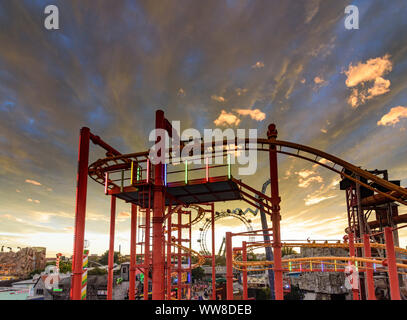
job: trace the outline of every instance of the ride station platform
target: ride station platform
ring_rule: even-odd
[[[232,179],[227,176],[221,176],[217,177],[212,177],[208,179],[199,179],[189,180],[187,184],[183,181],[170,182],[164,187],[166,194],[165,206],[177,203],[188,205],[191,204],[199,204],[235,200],[242,200],[239,186],[234,179]],[[149,197],[150,199],[150,207],[152,207],[154,200],[153,184],[149,183],[143,183],[136,186],[124,187],[122,192],[118,187],[108,191],[108,195],[113,195],[129,203],[133,203],[143,208],[149,207]]]

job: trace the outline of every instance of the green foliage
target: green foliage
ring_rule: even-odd
[[[284,300],[302,300],[304,297],[304,292],[298,287],[300,286],[291,286],[291,291],[284,296]]]
[[[256,290],[256,300],[269,300],[270,298],[270,288],[266,287],[268,288],[264,288]]]
[[[203,279],[204,275],[204,269],[200,267],[198,267],[193,269],[192,270],[192,279],[195,280],[199,280]]]
[[[109,252],[108,250],[103,253],[98,262],[103,265],[107,265],[108,263],[108,258]],[[121,263],[121,258],[122,258],[119,252],[114,252],[114,263],[118,263],[117,264]]]
[[[102,269],[102,268],[97,267],[93,269],[88,271],[88,275],[102,275],[107,274],[107,270],[106,269]]]
[[[291,247],[282,247],[282,256],[297,254],[297,252]]]
[[[44,271],[44,269],[40,270],[42,269],[37,269],[33,271],[28,275],[28,279],[33,278],[34,275],[39,274]]]

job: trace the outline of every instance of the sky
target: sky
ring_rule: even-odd
[[[206,128],[258,129],[258,137],[265,137],[269,123],[276,123],[279,139],[311,146],[330,153],[365,169],[388,169],[390,179],[401,180],[401,186],[407,186],[407,138],[407,3],[403,0],[362,0],[358,1],[318,0],[213,0],[201,1],[179,0],[141,1],[105,0],[57,1],[0,1],[0,244],[9,247],[46,246],[48,255],[72,253],[78,143],[80,127],[87,126],[123,154],[149,149],[148,133],[153,129],[156,109],[164,110],[168,119],[181,121],[181,129],[195,128],[202,132]],[[283,239],[342,239],[347,222],[345,195],[339,188],[339,177],[333,173],[304,161],[279,155],[279,174]],[[110,200],[104,195],[102,186],[89,179],[88,188],[86,236],[92,253],[103,253],[108,247]],[[115,241],[125,255],[129,252],[130,224],[130,205],[119,201]],[[269,176],[265,155],[260,155],[256,175],[242,178],[244,182],[259,190]],[[46,30],[44,8],[50,4],[58,5],[60,18],[58,30]],[[359,29],[347,30],[344,25],[346,5],[356,5],[359,10]],[[239,221],[228,219],[219,222],[216,241],[219,246],[225,231],[244,229]],[[216,204],[217,210],[247,208],[246,203],[231,202]],[[100,148],[92,146],[90,163],[104,156]],[[193,247],[198,249],[199,226],[193,230]],[[407,246],[407,232],[400,230],[401,246]],[[248,214],[255,228],[260,226],[259,217]],[[407,211],[400,206],[400,213]]]

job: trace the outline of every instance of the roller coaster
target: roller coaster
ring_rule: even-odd
[[[346,191],[348,222],[347,237],[356,239],[355,247],[349,247],[350,257],[336,257],[337,267],[345,261],[362,263],[361,269],[371,278],[371,263],[386,267],[389,274],[392,299],[400,299],[397,268],[404,268],[405,264],[396,262],[396,249],[393,237],[397,231],[396,224],[407,223],[407,215],[398,215],[397,204],[407,205],[407,190],[401,187],[397,181],[388,181],[385,171],[368,171],[320,150],[300,144],[278,140],[276,126],[272,124],[268,126],[267,138],[251,139],[251,138],[205,142],[199,140],[180,143],[178,147],[165,150],[165,162],[155,164],[150,157],[150,151],[122,154],[85,127],[80,131],[75,219],[75,229],[71,299],[77,300],[81,299],[82,258],[86,212],[87,176],[103,186],[105,195],[111,196],[111,213],[107,299],[112,299],[113,259],[115,226],[116,198],[131,204],[132,210],[131,226],[130,273],[129,299],[134,300],[134,280],[136,268],[142,268],[148,281],[148,272],[152,270],[152,299],[172,299],[174,287],[170,276],[176,272],[179,280],[181,272],[190,272],[192,268],[191,262],[187,268],[182,267],[182,262],[196,252],[191,249],[191,228],[193,220],[200,221],[208,212],[211,216],[206,231],[211,225],[212,237],[212,249],[205,247],[206,253],[211,253],[200,258],[212,259],[213,296],[215,300],[215,256],[214,249],[215,217],[214,203],[224,201],[241,200],[271,217],[272,227],[267,231],[273,239],[264,246],[272,246],[274,255],[273,261],[243,262],[236,261],[232,246],[232,237],[240,234],[226,233],[227,281],[227,299],[233,299],[233,267],[247,269],[252,266],[273,268],[275,297],[278,301],[283,299],[283,273],[287,270],[287,263],[291,263],[291,268],[303,260],[282,260],[280,228],[280,200],[278,178],[277,155],[281,154],[302,159],[332,171],[342,178],[341,189]],[[243,150],[251,150],[268,153],[269,161],[271,195],[266,195],[264,190],[258,191],[231,174],[230,152],[239,152]],[[366,236],[376,242],[385,240],[386,259],[371,259],[366,255],[367,245]],[[156,129],[167,131],[168,137],[157,137],[156,143],[176,136],[170,122],[165,118],[163,110],[156,112]],[[106,157],[89,164],[89,146],[91,141],[106,150]],[[182,152],[184,148],[200,150],[200,154],[181,163],[176,151]],[[182,299],[188,289],[188,284],[177,281],[178,299]],[[212,165],[212,160],[220,157],[228,164]],[[136,248],[141,249],[142,262],[136,262]],[[205,166],[193,165],[192,160],[201,159]],[[228,172],[214,177],[209,173],[221,170]],[[245,234],[251,237],[258,236],[257,231],[249,230]],[[378,218],[374,221],[367,221],[374,210]],[[200,174],[200,178],[190,179],[190,173]],[[191,210],[198,210],[196,218],[192,219]],[[367,298],[374,299],[370,288]],[[308,258],[313,263],[321,258]],[[142,241],[136,240],[141,231]],[[169,230],[166,241],[164,230]],[[187,242],[190,246],[183,246],[182,242]],[[331,261],[330,257],[323,257],[326,261]],[[356,294],[362,298],[362,290]]]

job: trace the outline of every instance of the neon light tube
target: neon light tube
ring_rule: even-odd
[[[291,273],[292,269],[291,262],[289,262],[289,270]]]
[[[140,168],[138,165],[137,170],[137,182],[141,181],[140,180],[140,176],[141,176],[140,172]]]
[[[310,261],[310,270],[312,271],[313,270],[312,265],[312,261]]]
[[[335,259],[334,261],[335,271],[337,271],[337,263]]]
[[[164,185],[167,186],[167,164],[164,164]]]
[[[373,264],[374,268],[374,272],[376,272],[376,263]]]
[[[188,162],[189,161],[185,160],[185,184],[188,184]]]
[[[302,272],[302,264],[300,262],[300,272]]]
[[[134,163],[132,160],[131,165],[131,175],[130,179],[131,181],[131,185],[133,185],[133,181],[134,177],[133,179],[134,175]]]
[[[323,273],[324,270],[324,265],[321,261],[321,269]]]
[[[357,272],[358,270],[358,261],[355,261],[356,269]]]

